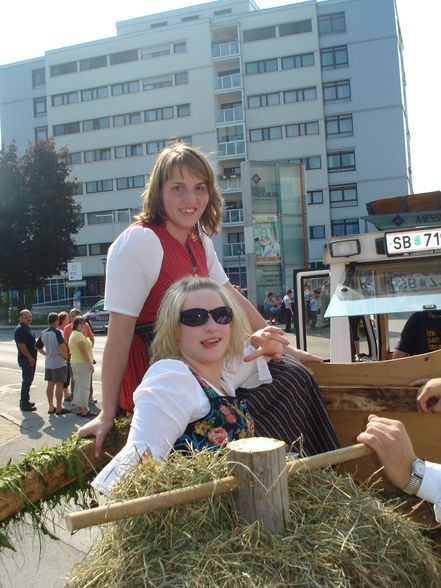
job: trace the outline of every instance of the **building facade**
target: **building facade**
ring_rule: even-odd
[[[244,199],[251,191],[243,190],[241,166],[245,161],[301,163],[304,171],[305,217],[309,264],[320,264],[328,237],[364,231],[365,202],[384,196],[403,195],[412,191],[401,35],[394,0],[314,0],[262,10],[251,0],[219,0],[204,4],[116,23],[117,36],[47,52],[43,57],[0,67],[0,109],[2,142],[16,142],[21,153],[29,142],[54,137],[57,147],[68,147],[73,176],[79,180],[78,196],[84,225],[76,237],[77,261],[81,262],[87,293],[102,293],[107,248],[139,210],[144,183],[159,151],[173,138],[192,143],[213,157],[225,203],[221,235],[215,238],[215,247],[232,282],[246,286],[254,256],[244,254]],[[63,288],[65,277],[53,278],[57,291]]]

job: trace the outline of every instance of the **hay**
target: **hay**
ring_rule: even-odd
[[[291,520],[289,531],[283,536],[269,535],[257,524],[240,528],[236,523],[230,497],[222,497],[112,524],[102,529],[102,536],[82,562],[76,565],[67,586],[71,588],[135,588],[149,586],[206,588],[307,586],[312,587],[433,587],[441,585],[441,566],[416,527],[367,489],[356,485],[350,476],[338,476],[331,470],[299,474],[290,477],[290,498]],[[178,454],[164,464],[143,463],[115,490],[114,499],[133,498],[188,485],[206,482],[226,475],[228,470],[224,451],[195,453],[191,460]]]

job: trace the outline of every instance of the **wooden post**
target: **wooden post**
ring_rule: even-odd
[[[280,534],[284,532],[287,526],[289,511],[288,485],[285,443],[279,440],[264,438],[249,438],[235,441],[228,444],[228,460],[232,466],[232,474],[239,480],[240,491],[233,494],[233,499],[240,522],[251,523],[259,521],[268,532]]]

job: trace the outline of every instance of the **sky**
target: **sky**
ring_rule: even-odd
[[[441,20],[441,0],[396,0],[405,49],[404,57],[407,85],[408,112],[411,138],[411,150],[414,193],[441,189],[441,150],[438,145],[441,137],[441,76],[439,72],[439,24]],[[76,0],[71,4],[55,0],[5,0],[0,9],[0,65],[42,56],[48,50],[95,40],[116,35],[115,22],[159,12],[152,7],[154,0]],[[203,0],[161,0],[160,12],[203,3]],[[293,3],[295,0],[256,0],[261,9]]]

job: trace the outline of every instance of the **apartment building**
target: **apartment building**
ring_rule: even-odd
[[[75,238],[87,294],[102,293],[107,248],[138,212],[142,189],[159,151],[173,138],[188,142],[210,154],[216,166],[225,205],[221,235],[215,238],[216,251],[232,281],[245,287],[256,257],[245,245],[244,198],[250,196],[241,183],[244,161],[302,164],[308,261],[311,265],[320,264],[328,237],[364,231],[365,202],[380,197],[406,194],[412,191],[401,36],[394,0],[313,0],[262,10],[251,0],[220,0],[116,23],[117,36],[46,52],[43,57],[0,67],[0,113],[2,141],[8,143],[15,140],[21,153],[29,142],[53,137],[58,147],[68,146],[72,175],[80,182],[76,197],[81,205],[83,227]],[[54,277],[42,297],[61,296],[66,277]],[[290,284],[290,277],[283,275],[282,289]]]

